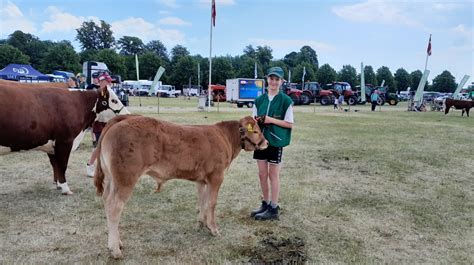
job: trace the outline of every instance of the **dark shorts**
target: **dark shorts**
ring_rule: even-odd
[[[267,149],[261,150],[255,150],[254,153],[253,158],[257,160],[264,160],[270,163],[275,164],[280,164],[282,159],[283,147],[277,147],[271,146],[269,145]]]

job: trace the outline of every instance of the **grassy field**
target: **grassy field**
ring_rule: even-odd
[[[196,230],[196,191],[194,183],[183,181],[169,181],[161,193],[154,193],[155,183],[149,176],[141,179],[125,209],[120,226],[125,258],[121,262],[108,259],[105,215],[101,199],[96,197],[92,179],[85,177],[85,164],[92,148],[89,135],[71,157],[67,173],[69,186],[76,193],[72,196],[62,196],[52,186],[52,170],[46,154],[38,152],[24,152],[0,156],[0,263],[121,263],[132,264],[256,262],[287,261],[317,263],[447,263],[473,264],[474,234],[474,171],[473,152],[474,118],[461,117],[459,110],[445,116],[438,112],[414,113],[405,111],[406,104],[394,107],[384,106],[381,111],[369,112],[370,106],[357,106],[349,112],[332,111],[332,106],[295,106],[295,126],[291,145],[284,150],[284,167],[281,174],[281,220],[276,222],[257,222],[248,217],[249,212],[260,203],[256,164],[249,153],[241,153],[229,169],[220,192],[217,210],[217,220],[221,233],[221,237],[212,237],[207,232]],[[142,98],[142,108],[136,98],[131,98],[131,112],[180,123],[208,124],[223,120],[237,119],[250,113],[248,108],[239,109],[224,102],[210,113],[197,111],[197,99],[160,99],[160,114],[157,113],[156,98]]]

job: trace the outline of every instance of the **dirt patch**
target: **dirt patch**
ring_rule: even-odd
[[[261,240],[255,248],[247,250],[246,256],[250,256],[249,263],[254,264],[304,264],[307,260],[307,255],[305,247],[305,241],[299,237],[278,237],[273,235],[269,235]]]

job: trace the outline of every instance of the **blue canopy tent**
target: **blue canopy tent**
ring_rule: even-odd
[[[10,64],[4,68],[0,70],[0,79],[12,80],[19,81],[27,81],[31,82],[36,81],[36,82],[45,81],[51,81],[51,77],[41,73],[35,69],[31,65],[15,64]]]

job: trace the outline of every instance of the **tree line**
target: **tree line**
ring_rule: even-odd
[[[48,40],[41,40],[36,36],[18,30],[9,35],[7,39],[0,40],[0,69],[11,63],[30,64],[35,68],[44,73],[50,73],[55,70],[63,70],[77,73],[82,71],[82,63],[86,61],[98,61],[106,63],[110,71],[121,76],[123,80],[136,80],[135,59],[135,53],[139,58],[139,71],[140,79],[152,79],[160,65],[167,69],[162,78],[163,82],[174,85],[179,88],[190,83],[196,85],[198,81],[198,63],[200,67],[200,85],[207,88],[209,65],[208,58],[197,55],[191,55],[187,48],[181,45],[174,46],[170,52],[160,40],[154,40],[144,43],[140,38],[133,36],[124,36],[115,41],[110,24],[102,20],[98,24],[93,21],[85,21],[76,31],[76,40],[81,44],[81,52],[77,53],[71,43],[66,40],[55,42]],[[316,81],[322,84],[331,83],[335,81],[344,81],[350,83],[353,88],[360,84],[360,75],[352,65],[344,65],[338,72],[328,64],[319,65],[318,56],[315,50],[308,46],[304,46],[298,51],[287,54],[281,59],[275,59],[272,54],[273,50],[268,46],[257,46],[247,45],[240,56],[217,56],[213,58],[213,68],[212,79],[214,84],[225,84],[226,79],[239,77],[254,78],[254,66],[257,65],[257,78],[264,78],[266,68],[276,66],[282,67],[285,73],[285,79],[288,79],[289,70],[291,70],[291,81],[301,83],[303,74],[305,70],[305,81]],[[403,68],[397,69],[393,75],[387,66],[382,66],[375,71],[372,66],[366,65],[364,71],[366,84],[380,85],[383,79],[390,92],[403,91],[410,87],[416,89],[423,73],[419,70],[409,73]],[[454,76],[447,69],[434,78],[432,84],[424,89],[441,92],[454,92],[457,85]]]

